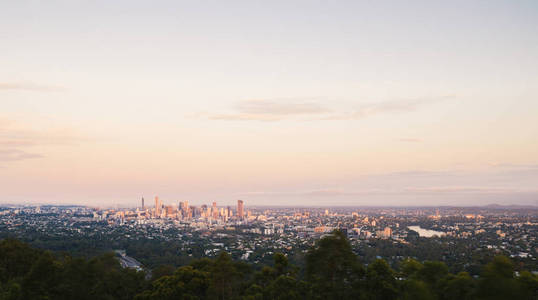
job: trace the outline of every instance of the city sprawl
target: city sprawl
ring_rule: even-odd
[[[284,253],[293,263],[302,264],[306,252],[318,240],[336,230],[346,233],[354,252],[365,265],[381,257],[394,267],[407,258],[445,262],[453,272],[466,271],[473,275],[479,274],[479,267],[496,255],[505,255],[515,261],[517,267],[538,272],[536,258],[538,254],[538,209],[530,207],[507,207],[494,205],[481,207],[270,207],[249,206],[240,200],[233,206],[219,206],[215,201],[210,205],[192,206],[186,200],[170,206],[156,196],[151,206],[143,201],[137,208],[101,208],[81,206],[27,205],[3,206],[0,212],[0,238],[13,237],[41,248],[67,252],[73,255],[89,257],[107,251],[117,251],[124,266],[140,269],[150,269],[163,264],[178,266],[183,265],[194,259],[205,257],[214,257],[223,251],[227,252],[235,259],[257,264],[271,262],[274,253]]]

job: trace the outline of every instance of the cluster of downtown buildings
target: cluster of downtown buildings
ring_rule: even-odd
[[[251,211],[245,211],[243,200],[237,200],[237,205],[235,209],[229,206],[223,207],[218,207],[215,201],[210,206],[206,205],[197,206],[189,205],[189,201],[180,201],[176,206],[175,204],[165,205],[159,197],[155,195],[154,202],[154,206],[150,207],[146,206],[145,199],[141,198],[141,206],[133,210],[98,210],[94,212],[94,219],[101,220],[111,220],[116,221],[123,225],[126,222],[133,221],[144,222],[144,220],[153,220],[158,219],[169,220],[188,221],[199,220],[211,223],[226,223],[231,222],[240,223],[247,220],[251,217]]]
[[[336,229],[346,232],[354,251],[366,260],[379,256],[391,262],[396,262],[406,257],[467,263],[480,253],[502,254],[519,259],[523,262],[535,264],[538,257],[538,208],[514,209],[479,207],[360,207],[321,208],[317,207],[270,207],[250,206],[246,210],[243,201],[237,201],[237,206],[200,205],[194,206],[185,201],[172,205],[164,204],[158,197],[149,205],[140,203],[137,207],[120,209],[105,209],[83,206],[25,206],[17,205],[0,207],[0,235],[42,241],[77,240],[90,239],[103,242],[106,247],[113,242],[123,241],[120,249],[138,241],[155,241],[175,243],[181,246],[176,255],[199,257],[216,255],[220,251],[227,251],[235,257],[255,263],[278,251],[290,256],[301,255],[321,237]],[[427,243],[431,249],[419,253],[415,238],[417,233],[423,238],[420,243],[421,247]],[[432,256],[431,248],[439,250],[437,256]]]

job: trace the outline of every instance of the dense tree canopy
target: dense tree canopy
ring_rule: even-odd
[[[114,254],[105,254],[91,259],[75,258],[32,248],[16,240],[8,239],[0,241],[0,299],[134,299],[139,300],[168,299],[241,299],[249,300],[282,299],[426,299],[452,300],[469,299],[538,299],[538,277],[530,272],[516,272],[512,262],[506,257],[496,257],[483,267],[481,274],[475,278],[464,272],[452,275],[444,263],[430,261],[422,262],[411,259],[403,260],[395,271],[384,260],[378,259],[366,266],[359,263],[358,258],[352,251],[345,235],[337,231],[320,239],[306,254],[306,266],[304,271],[290,263],[284,254],[275,253],[271,264],[255,268],[243,262],[234,261],[228,253],[223,252],[214,259],[198,259],[178,268],[163,266],[154,269],[151,274],[121,267]]]

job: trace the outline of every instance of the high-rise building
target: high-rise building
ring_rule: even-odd
[[[381,231],[376,231],[376,236],[380,237],[381,238],[391,238],[392,234],[392,229],[389,227],[385,227],[385,229]]]
[[[203,204],[202,206],[201,204],[200,211],[200,216],[204,218],[205,218],[209,217],[206,214],[207,209],[207,205]]]
[[[239,219],[243,219],[244,217],[244,202],[242,200],[238,200],[237,205],[237,216]]]
[[[142,196],[141,203],[141,207],[143,211],[145,207],[144,206],[144,199]]]
[[[390,227],[386,227],[384,230],[384,236],[387,237],[391,237],[392,235],[392,229]]]
[[[155,196],[155,217],[160,217],[161,213],[161,203],[158,197],[159,196]]]
[[[194,218],[199,216],[200,214],[197,208],[198,207],[193,206],[189,206],[188,208],[188,212],[187,217],[190,218]]]
[[[188,201],[180,201],[179,209],[181,212],[181,214],[185,220],[185,218],[190,218],[190,210],[189,206]]]
[[[166,209],[164,210],[166,217],[170,218],[176,216],[176,211],[177,211],[173,205],[168,205],[164,207]]]
[[[188,201],[182,201],[184,202],[180,202],[180,209],[185,212],[187,212],[189,207]]]
[[[219,215],[219,213],[216,202],[213,202],[212,207],[212,218],[214,219],[218,219]]]

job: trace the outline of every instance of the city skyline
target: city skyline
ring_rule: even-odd
[[[274,1],[260,4],[242,0],[210,4],[164,1],[153,3],[119,1],[82,3],[51,1],[44,3],[19,1],[0,3],[0,174],[1,204],[79,204],[92,206],[139,205],[142,195],[147,196],[145,206],[152,206],[154,194],[167,201],[188,201],[192,204],[232,203],[242,198],[248,205],[327,206],[411,206],[538,205],[538,3],[526,1],[379,3],[352,1],[325,3]]]

